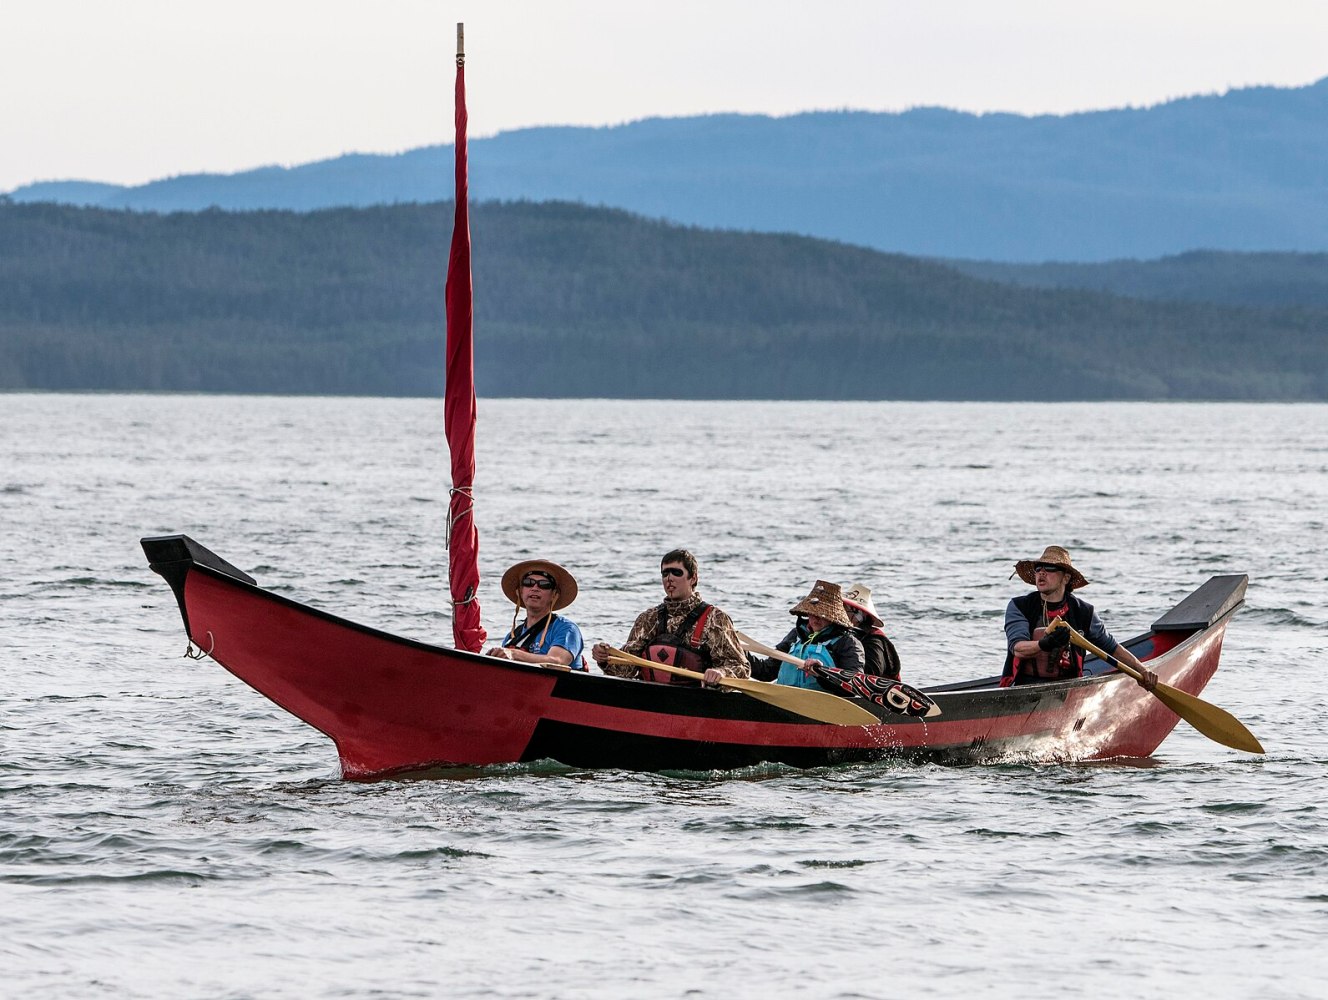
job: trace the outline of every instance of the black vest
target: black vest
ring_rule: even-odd
[[[900,661],[896,649],[881,628],[870,624],[866,627],[854,631],[864,648],[865,662],[865,670],[867,674],[898,680],[901,674]]]
[[[1028,622],[1030,637],[1037,628],[1045,627],[1047,623],[1043,621],[1044,603],[1040,592],[1034,592],[1014,599],[1013,603]],[[1065,596],[1067,611],[1065,617],[1068,624],[1081,634],[1086,634],[1093,618],[1093,607],[1077,597],[1072,592]],[[1014,684],[1051,680],[1025,672],[1031,665],[1030,661],[1023,661],[1024,668],[1015,676],[1014,657],[1008,649],[1002,673],[1002,678],[1014,676]],[[1083,652],[1076,646],[1070,645],[1069,650],[1076,675],[1082,674]]]

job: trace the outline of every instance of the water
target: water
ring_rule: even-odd
[[[1328,923],[1328,832],[1322,802],[1328,747],[1322,679],[1328,575],[1328,407],[1252,405],[1022,405],[481,401],[478,490],[485,622],[494,633],[511,621],[495,586],[504,566],[537,553],[572,568],[583,595],[571,610],[590,639],[621,640],[634,614],[658,598],[657,556],[681,543],[702,560],[701,590],[759,639],[783,634],[788,609],[816,578],[868,581],[914,684],[924,685],[996,672],[1012,562],[1062,542],[1094,583],[1086,592],[1119,637],[1136,632],[1212,573],[1249,572],[1252,584],[1207,697],[1244,720],[1270,751],[1259,759],[1212,744],[1183,725],[1142,765],[942,767],[886,764],[804,772],[773,766],[734,774],[586,772],[548,763],[459,771],[439,781],[340,782],[333,746],[207,661],[190,662],[170,590],[144,566],[138,537],[184,530],[277,591],[356,620],[420,639],[448,641],[441,533],[446,494],[440,405],[437,401],[113,396],[0,395],[0,506],[5,570],[0,580],[0,948],[7,996],[60,997],[878,997],[1321,996],[1328,965],[1318,944]]]

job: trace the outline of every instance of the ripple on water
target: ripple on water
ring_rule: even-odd
[[[573,614],[588,638],[620,639],[655,591],[660,548],[684,543],[702,559],[702,591],[755,635],[782,636],[791,606],[814,578],[868,579],[912,681],[944,683],[999,668],[1000,619],[1013,560],[1062,539],[1091,570],[1091,599],[1117,635],[1139,631],[1210,572],[1249,572],[1253,584],[1206,697],[1247,721],[1275,750],[1265,759],[1242,758],[1179,726],[1153,761],[1060,766],[1015,761],[962,769],[889,761],[805,772],[770,764],[731,773],[586,771],[548,762],[441,770],[370,784],[340,782],[333,745],[209,663],[185,663],[175,599],[134,550],[137,536],[183,529],[281,593],[390,629],[446,641],[439,491],[420,468],[441,469],[440,401],[0,396],[7,560],[0,605],[0,875],[7,986],[15,995],[168,998],[183,996],[747,996],[766,989],[816,996],[1096,997],[1110,994],[1317,997],[1326,974],[1316,936],[1328,909],[1322,886],[1328,830],[1319,809],[1328,761],[1320,686],[1328,482],[1325,408],[1111,405],[1055,409],[1077,435],[1047,480],[1044,445],[1029,438],[1046,405],[541,402],[541,435],[524,432],[530,403],[484,400],[479,452],[504,458],[482,464],[483,605],[491,632],[511,621],[493,569],[554,546],[583,583]],[[791,927],[887,939],[891,949],[794,947]],[[52,519],[77,532],[79,564],[50,565]],[[670,471],[670,488],[641,485],[642,454]],[[841,441],[863,460],[845,464],[825,441]]]

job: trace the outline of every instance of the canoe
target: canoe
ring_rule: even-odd
[[[865,700],[856,701],[879,719],[878,725],[846,726],[817,722],[735,691],[654,683],[524,664],[403,638],[347,620],[263,589],[248,575],[184,534],[141,539],[150,567],[171,585],[195,656],[208,656],[265,697],[334,741],[344,778],[365,780],[459,766],[478,766],[549,759],[575,767],[644,770],[724,770],[774,762],[805,768],[895,757],[962,764],[1008,760],[1071,761],[1151,755],[1175,726],[1179,717],[1130,679],[1091,657],[1081,678],[1000,689],[997,676],[922,689],[942,710],[933,719],[899,715]],[[1246,575],[1214,576],[1156,621],[1148,632],[1123,643],[1167,684],[1196,696],[1217,670],[1227,622],[1244,602]]]

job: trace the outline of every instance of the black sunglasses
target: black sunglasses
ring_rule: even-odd
[[[535,587],[541,590],[550,590],[554,589],[555,585],[551,580],[538,578],[531,576],[527,576],[522,579],[521,583],[523,587]]]
[[[1056,565],[1044,564],[1036,564],[1034,567],[1034,573],[1043,572],[1057,572],[1055,573],[1065,572],[1062,567]]]
[[[685,577],[685,570],[677,567],[663,567],[661,571],[662,576]]]

